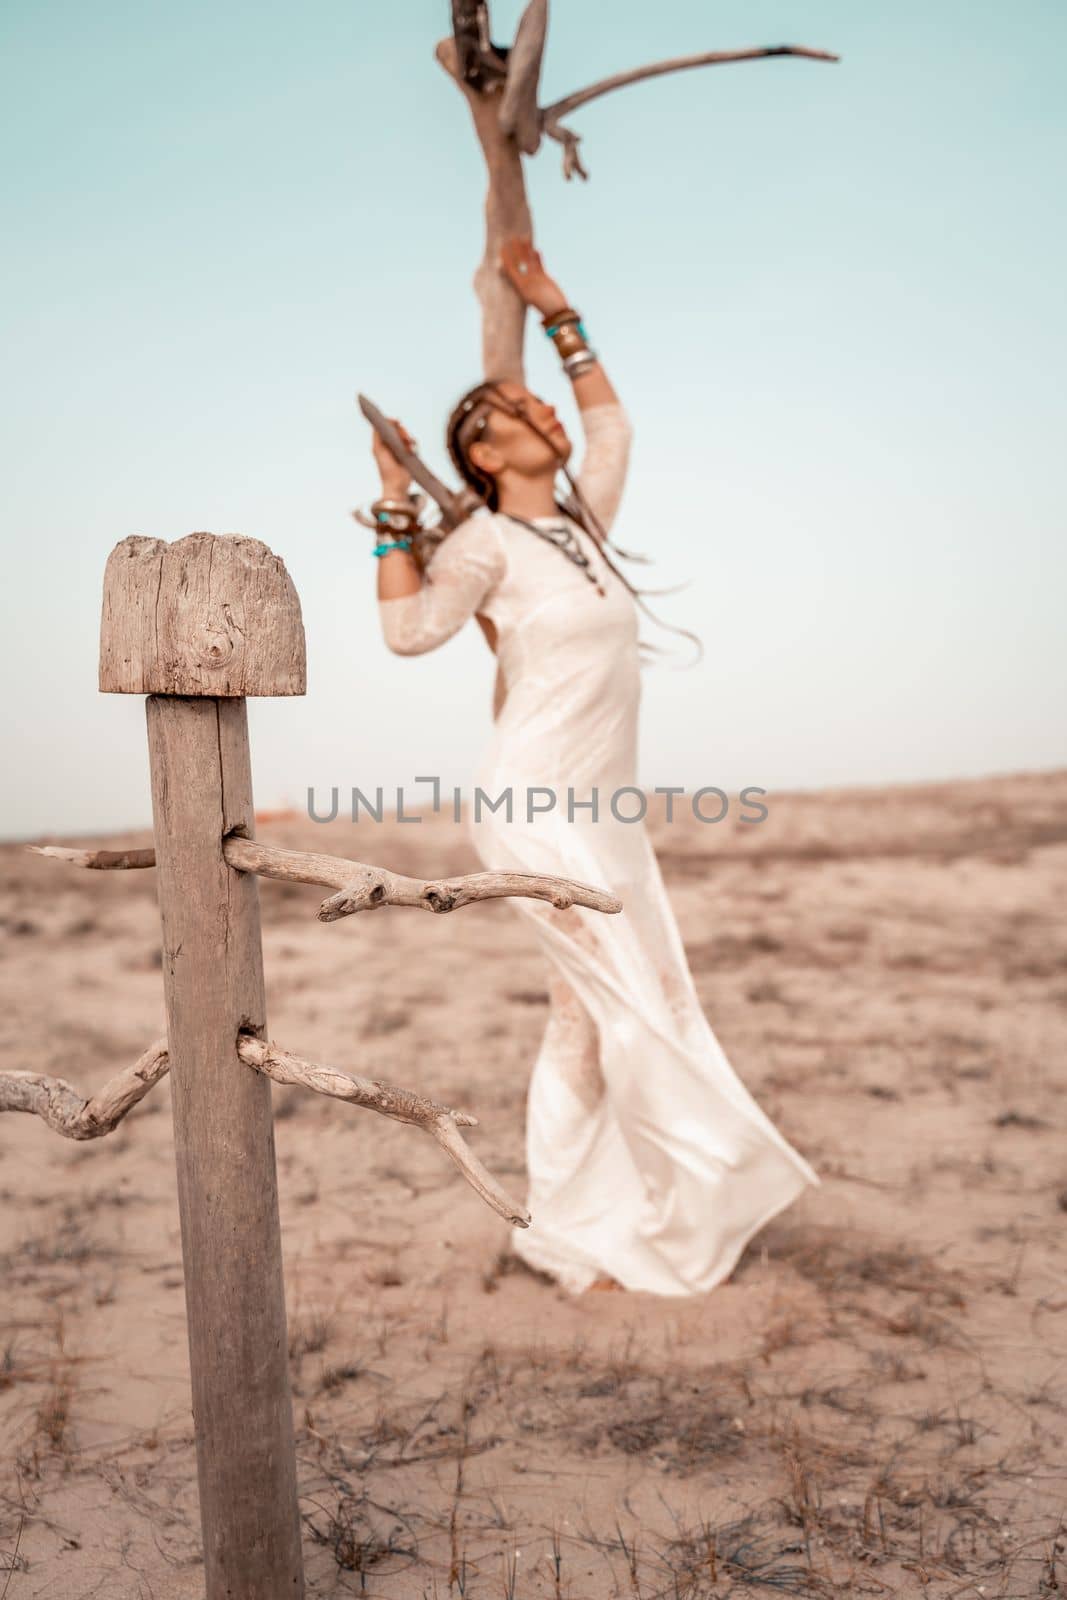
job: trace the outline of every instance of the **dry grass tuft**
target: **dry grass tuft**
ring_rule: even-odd
[[[346,1482],[335,1484],[333,1494],[325,1500],[308,1494],[303,1497],[302,1521],[312,1539],[329,1551],[338,1572],[383,1578],[394,1575],[417,1561],[419,1556],[406,1528],[397,1520],[392,1528],[383,1533],[376,1524],[368,1494]]]
[[[907,1245],[864,1240],[851,1230],[801,1228],[778,1233],[773,1257],[791,1267],[802,1277],[816,1286],[828,1297],[837,1297],[849,1292],[870,1289],[915,1294],[926,1304],[962,1308],[966,1305],[965,1290],[974,1287],[960,1270],[943,1267],[930,1256]]]

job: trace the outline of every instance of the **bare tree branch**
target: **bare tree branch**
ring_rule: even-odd
[[[10,1111],[31,1113],[40,1116],[53,1131],[74,1140],[88,1140],[108,1134],[169,1070],[166,1037],[153,1042],[133,1066],[125,1069],[113,1078],[95,1095],[85,1098],[64,1079],[29,1073],[0,1073],[0,1113]]]
[[[721,64],[780,56],[796,56],[836,63],[840,57],[831,53],[802,46],[782,45],[769,47],[753,47],[746,50],[703,52],[683,57],[671,58],[610,76],[571,94],[543,108],[542,115],[545,123],[556,121],[601,95],[632,83],[663,74],[705,65]]]
[[[556,140],[563,146],[563,175],[568,181],[576,175],[587,181],[589,174],[581,159],[580,150],[581,136],[558,122],[545,123],[543,131],[547,136]]]
[[[442,1146],[474,1190],[497,1212],[515,1225],[529,1226],[529,1212],[508,1196],[463,1140],[458,1128],[477,1125],[478,1119],[471,1114],[443,1105],[414,1092],[374,1080],[365,1079],[326,1065],[310,1062],[263,1040],[242,1033],[238,1040],[238,1054],[245,1063],[277,1082],[298,1085],[324,1095],[352,1103],[424,1129]]]
[[[840,58],[832,53],[802,46],[781,45],[770,47],[754,47],[746,50],[704,52],[684,57],[673,58],[626,71],[598,81],[543,108],[541,114],[543,132],[564,145],[564,173],[569,179],[575,171],[584,178],[588,176],[578,154],[579,135],[561,125],[561,119],[594,99],[614,90],[645,79],[690,68],[782,56],[793,56],[830,62],[837,62]]]
[[[386,905],[415,907],[442,914],[475,902],[506,897],[533,898],[546,901],[562,911],[576,905],[610,914],[622,911],[622,902],[606,891],[569,879],[516,872],[484,872],[432,880],[422,880],[394,873],[387,869],[336,856],[272,846],[233,835],[223,840],[223,856],[233,868],[277,880],[325,886],[339,891],[322,903],[318,918],[329,923],[354,913]],[[122,853],[30,846],[30,850],[74,865],[93,868],[154,867],[156,854],[150,849]]]
[[[541,119],[537,101],[539,82],[547,32],[548,0],[529,0],[518,26],[514,43],[508,55],[506,81],[498,112],[499,124],[503,132],[514,138],[520,150],[529,155],[537,153],[541,142]]]
[[[357,912],[386,905],[415,907],[441,914],[478,901],[513,896],[546,900],[559,910],[578,905],[610,914],[622,910],[621,901],[604,890],[562,878],[515,872],[484,872],[428,881],[407,877],[382,868],[334,856],[291,850],[233,836],[224,840],[223,854],[232,867],[284,881],[306,882],[335,888],[339,891],[320,906],[319,919],[328,923]]]

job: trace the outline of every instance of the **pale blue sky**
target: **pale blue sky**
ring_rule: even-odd
[[[649,583],[693,582],[659,609],[706,639],[702,668],[646,674],[641,777],[647,784],[805,786],[974,775],[1064,764],[1064,373],[1067,368],[1064,62],[1067,12],[1059,2],[695,0],[554,0],[544,89],[550,99],[614,70],[671,54],[789,40],[840,50],[840,66],[778,60],[712,69],[633,87],[576,114],[592,181],[565,185],[551,145],[529,167],[539,241],[615,379],[636,426],[632,474],[616,538],[660,556]],[[100,577],[110,547],[131,531],[172,539],[195,529],[253,534],[284,556],[303,600],[311,672],[307,699],[253,705],[257,803],[303,802],[308,784],[374,787],[432,772],[466,785],[488,731],[492,664],[476,628],[423,659],[391,657],[378,634],[368,537],[347,514],[375,490],[356,388],[403,417],[440,468],[443,417],[477,372],[477,315],[469,279],[481,247],[482,170],[462,99],[431,58],[448,16],[446,0],[72,3],[8,0],[0,20],[5,166],[3,473],[6,794],[0,832],[101,830],[150,818],[141,702],[95,692]],[[533,329],[530,380],[574,411],[553,355]],[[508,38],[521,6],[497,2],[494,33]]]

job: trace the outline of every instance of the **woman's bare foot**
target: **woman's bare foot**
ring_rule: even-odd
[[[605,1275],[598,1278],[588,1285],[587,1291],[600,1290],[623,1290],[624,1286],[619,1281],[608,1275]]]

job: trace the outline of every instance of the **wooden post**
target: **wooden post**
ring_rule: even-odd
[[[126,539],[112,554],[106,571],[101,637],[100,688],[106,692],[146,693],[175,1141],[207,1600],[273,1600],[304,1595],[270,1083],[238,1059],[239,1032],[267,1037],[257,879],[227,865],[222,842],[229,832],[251,837],[254,823],[245,696],[304,693],[304,641],[298,599],[282,563],[259,541],[196,534],[170,545],[151,539]]]

